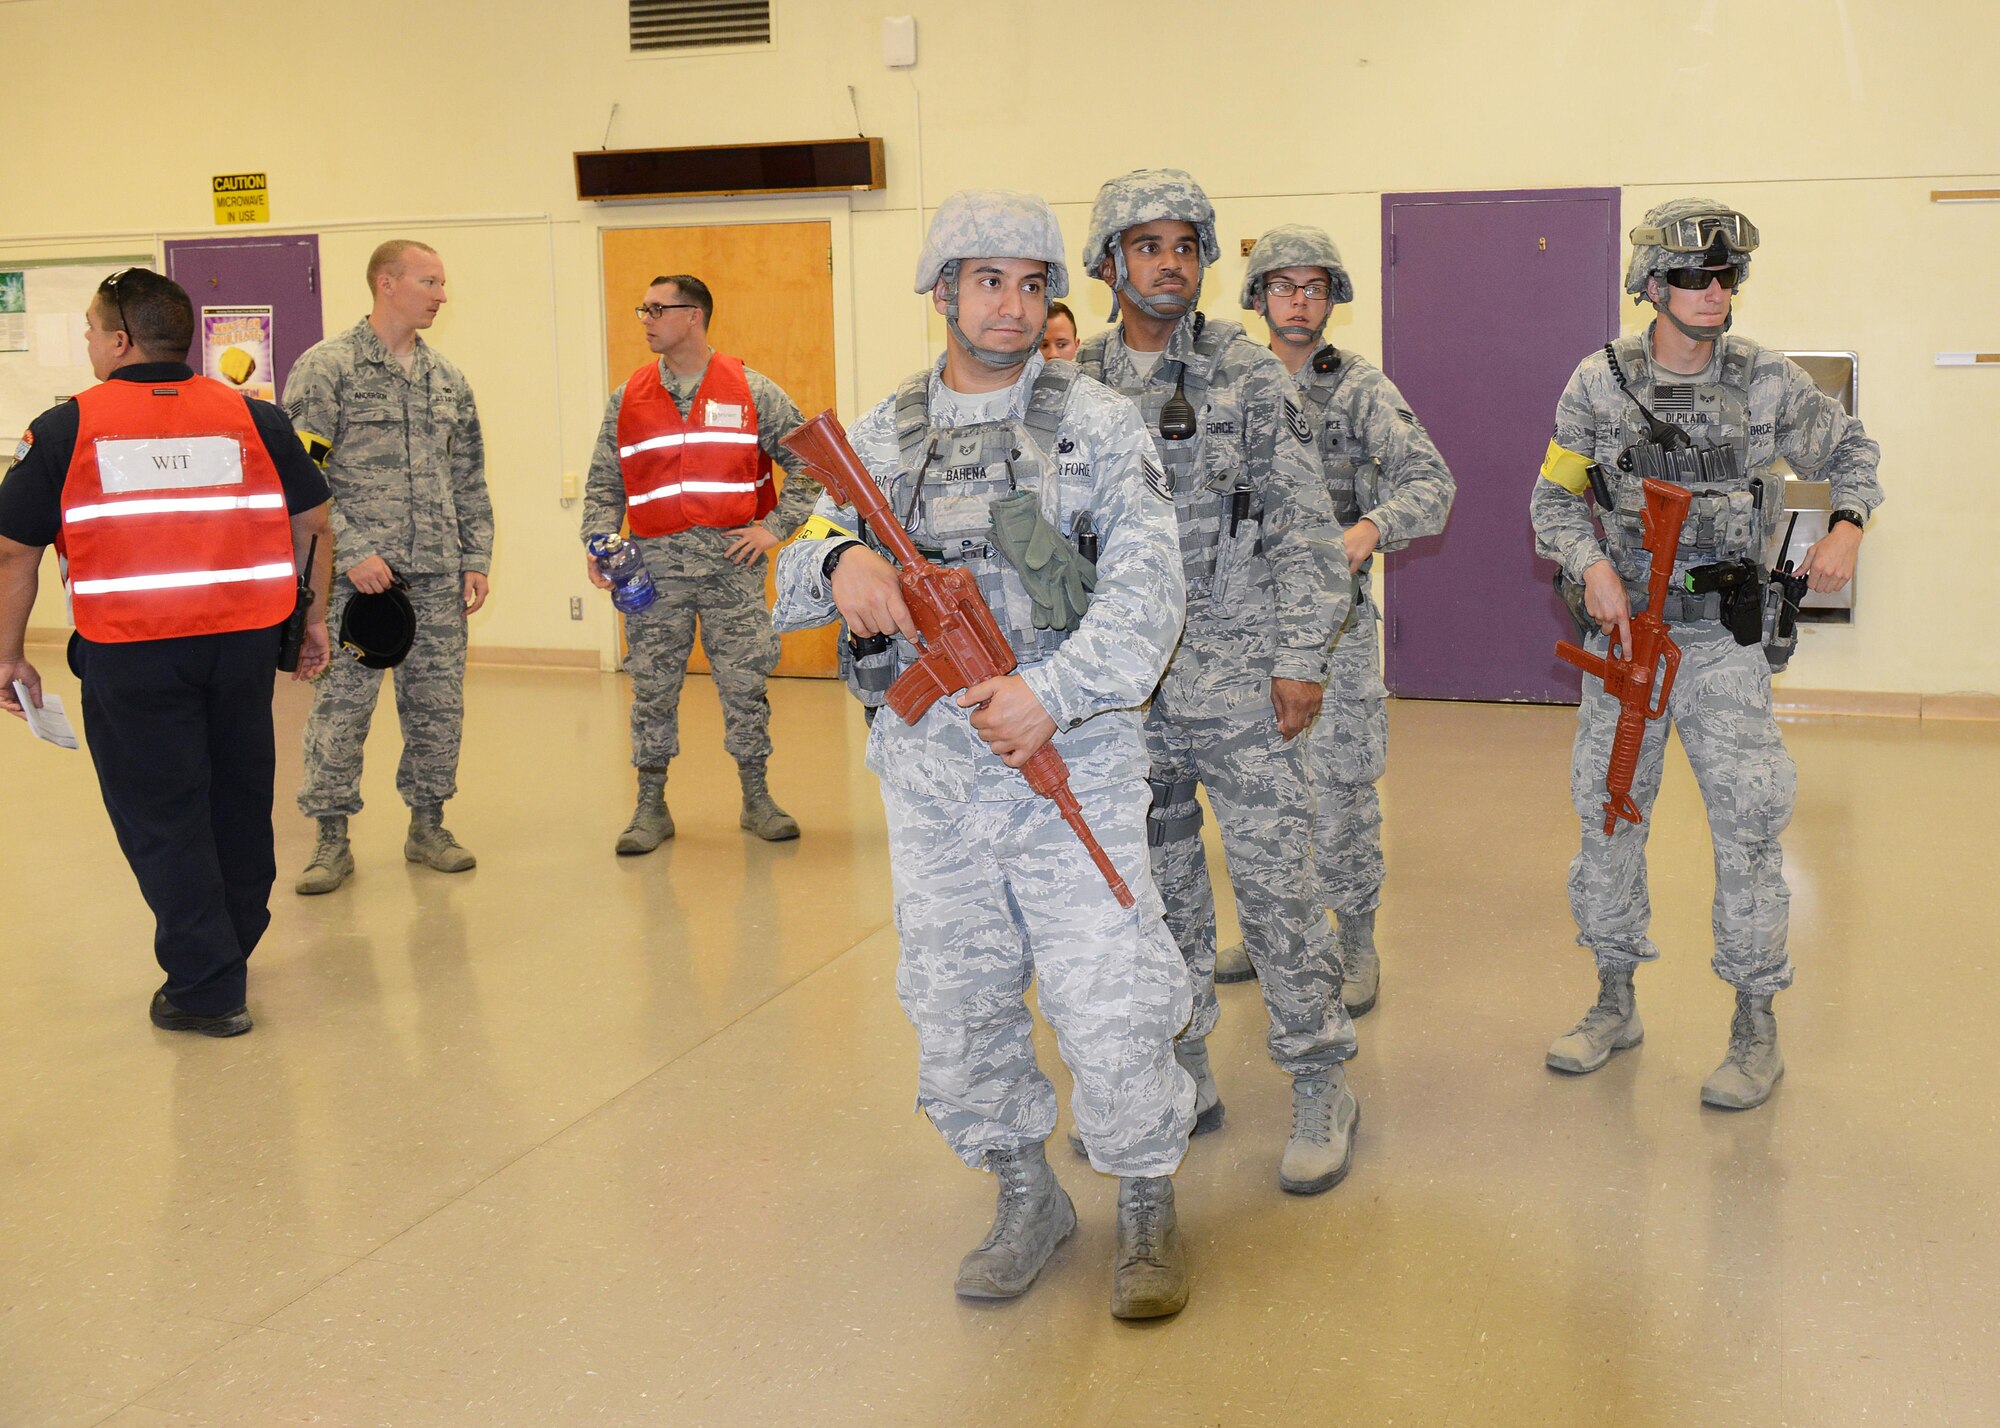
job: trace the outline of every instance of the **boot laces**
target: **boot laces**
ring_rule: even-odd
[[[1768,1041],[1758,1026],[1753,1008],[1746,1002],[1740,1004],[1733,1015],[1728,1060],[1746,1069],[1757,1058]]]
[[[1610,983],[1602,985],[1598,1000],[1584,1015],[1572,1030],[1572,1034],[1610,1033],[1626,1020],[1626,1013],[1619,1003],[1618,989]]]
[[[1158,1246],[1160,1237],[1161,1204],[1149,1198],[1134,1198],[1131,1214],[1133,1228],[1131,1260],[1159,1265]]]
[[[989,1249],[1022,1230],[1029,1218],[1029,1210],[1034,1188],[1029,1176],[1020,1162],[1011,1158],[1003,1159],[995,1155],[995,1173],[1000,1182],[995,1220],[980,1248]]]
[[[1333,1097],[1329,1083],[1322,1081],[1315,1084],[1302,1085],[1294,1101],[1294,1135],[1318,1143],[1329,1143],[1332,1136]]]
[[[318,834],[311,864],[330,867],[337,861],[340,850],[347,840],[345,835],[322,829]]]

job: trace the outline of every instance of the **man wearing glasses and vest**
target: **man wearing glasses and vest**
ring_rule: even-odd
[[[659,595],[649,607],[626,615],[627,669],[634,682],[630,732],[639,788],[635,813],[615,845],[619,855],[649,854],[676,831],[663,796],[668,764],[678,751],[678,704],[696,634],[696,617],[724,714],[724,747],[737,761],[743,796],[740,827],[769,842],[798,838],[799,826],[772,798],[767,787],[770,710],[765,687],[781,651],[764,599],[765,557],[809,517],[820,490],[799,459],[778,443],[803,422],[796,405],[768,378],[708,345],[713,296],[699,277],[678,275],[655,277],[636,312],[656,360],[641,367],[610,398],[588,475],[581,532],[586,546],[627,522]],[[611,583],[586,549],[588,577],[603,589]],[[780,494],[770,470],[775,459],[789,476]]]
[[[325,604],[330,548],[326,485],[282,412],[192,371],[185,361],[194,333],[193,306],[179,285],[143,269],[128,269],[102,283],[85,314],[87,351],[100,384],[39,416],[24,435],[0,492],[0,709],[23,716],[16,681],[39,708],[42,681],[22,648],[44,546],[57,545],[76,629],[69,660],[82,681],[83,724],[110,820],[156,922],[155,951],[167,980],[151,1001],[150,1019],[160,1028],[226,1038],[252,1029],[245,998],[247,959],[267,926],[275,867],[271,818],[275,759],[271,705],[281,632],[298,599],[298,568],[317,536],[310,609],[294,679],[311,678],[329,662]]]

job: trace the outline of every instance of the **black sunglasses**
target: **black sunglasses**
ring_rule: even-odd
[[[142,268],[127,268],[106,278],[101,289],[112,296],[118,313],[120,330],[131,340],[131,331],[122,306],[122,299],[119,294],[119,284],[134,273],[150,271]]]
[[[1703,291],[1713,282],[1719,282],[1724,290],[1733,290],[1738,286],[1742,276],[1742,269],[1733,265],[1720,269],[1698,268],[1680,268],[1670,269],[1664,274],[1669,286],[1692,291]]]

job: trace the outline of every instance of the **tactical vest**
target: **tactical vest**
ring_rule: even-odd
[[[1217,371],[1231,342],[1243,331],[1239,325],[1227,322],[1202,323],[1183,371],[1185,397],[1195,409],[1201,425],[1195,437],[1177,441],[1156,437],[1155,443],[1173,492],[1189,606],[1211,599],[1223,537],[1245,525],[1260,526],[1263,515],[1260,498],[1241,470],[1223,465],[1208,439],[1212,404],[1207,400]],[[1148,380],[1137,389],[1116,388],[1139,406],[1148,432],[1158,432],[1161,410],[1174,391],[1174,386]],[[1078,365],[1085,375],[1114,386],[1105,375],[1104,356],[1109,334],[1091,339],[1079,350]],[[1232,447],[1242,438],[1240,430],[1233,434]]]
[[[1302,401],[1314,425],[1321,464],[1337,519],[1343,528],[1353,525],[1379,501],[1381,468],[1345,415],[1337,422],[1332,420],[1337,398],[1353,369],[1353,356],[1328,345],[1313,360],[1320,361],[1322,354],[1331,354],[1334,365],[1329,381],[1314,380],[1321,375],[1309,363],[1295,378]]]
[[[1036,376],[1023,417],[952,428],[933,428],[930,419],[930,371],[918,372],[900,385],[893,400],[893,423],[899,453],[898,468],[884,495],[922,554],[939,564],[963,566],[973,577],[1020,663],[1036,663],[1058,650],[1069,632],[1034,628],[1032,602],[1014,569],[991,543],[991,502],[1021,489],[1038,492],[1043,516],[1068,536],[1084,511],[1064,511],[1055,449],[1078,369],[1072,362],[1052,361]],[[914,661],[916,652],[899,636],[892,642],[893,677]],[[857,670],[871,684],[886,686],[879,670]],[[881,703],[881,694],[855,687],[865,703]]]
[[[1654,372],[1645,349],[1644,334],[1624,336],[1610,346],[1610,357],[1636,397],[1661,421],[1685,431],[1699,453],[1729,452],[1728,461],[1699,460],[1705,471],[1692,482],[1694,493],[1676,557],[1676,577],[1691,566],[1761,558],[1766,524],[1782,493],[1774,488],[1768,471],[1750,469],[1750,395],[1754,347],[1738,338],[1721,337],[1720,374],[1714,384],[1667,380],[1675,374]],[[1645,582],[1649,564],[1643,543],[1645,502],[1640,474],[1631,458],[1635,447],[1649,440],[1645,420],[1629,401],[1619,423],[1630,438],[1616,468],[1607,471],[1614,502],[1603,523],[1610,557],[1627,584]],[[1715,596],[1672,601],[1668,619],[1715,618]],[[1727,474],[1717,474],[1715,465],[1734,465]]]
[[[282,480],[243,397],[214,379],[194,376],[155,383],[107,381],[78,394],[79,430],[62,491],[58,545],[77,631],[89,640],[116,643],[232,632],[275,626],[291,614],[297,598],[293,538]]]

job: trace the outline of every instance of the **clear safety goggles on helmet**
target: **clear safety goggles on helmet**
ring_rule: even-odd
[[[1696,253],[1706,251],[1719,239],[1731,251],[1748,254],[1758,248],[1759,236],[1756,226],[1743,215],[1730,210],[1684,217],[1664,225],[1640,225],[1631,231],[1630,238],[1634,245],[1655,245],[1673,253]]]

